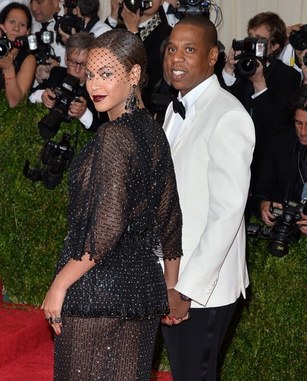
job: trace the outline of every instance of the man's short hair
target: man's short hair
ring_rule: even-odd
[[[95,38],[93,35],[87,32],[81,32],[74,34],[69,37],[65,45],[66,53],[68,54],[73,51],[77,50],[79,52],[86,50],[89,50]]]
[[[299,109],[307,112],[307,85],[303,85],[298,88],[298,90],[291,96],[290,101],[290,110],[293,115],[297,109],[298,110]]]
[[[87,17],[91,18],[96,16],[98,15],[100,3],[99,0],[78,0],[78,2],[77,4],[80,10],[80,12],[83,17]]]
[[[216,28],[214,24],[209,18],[205,16],[200,14],[195,14],[197,15],[187,15],[182,18],[175,26],[177,25],[184,24],[196,26],[202,28],[205,34],[206,42],[210,47],[211,48],[218,45],[217,44],[218,40]]]

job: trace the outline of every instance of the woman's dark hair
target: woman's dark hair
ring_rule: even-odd
[[[78,0],[78,2],[77,4],[80,10],[81,15],[84,17],[89,17],[91,18],[97,16],[99,9],[100,4],[99,0]]]
[[[8,16],[9,12],[12,10],[17,9],[22,10],[25,14],[27,18],[27,25],[28,29],[31,29],[32,25],[32,17],[31,13],[29,9],[26,5],[15,2],[13,2],[4,7],[0,13],[0,23],[3,24]]]
[[[139,65],[141,69],[140,81],[139,82],[139,87],[144,87],[146,83],[147,57],[145,48],[143,43],[139,37],[132,33],[124,29],[116,29],[105,32],[101,35],[95,39],[91,49],[103,48],[108,50],[115,55],[119,62],[126,68],[127,72],[131,72],[130,71],[134,65]]]
[[[286,25],[284,21],[275,13],[271,12],[263,12],[258,14],[249,20],[247,29],[249,30],[265,25],[269,31],[270,35],[270,40],[271,44],[279,44],[279,48],[274,51],[274,55],[279,55],[285,45],[287,40],[286,29]]]

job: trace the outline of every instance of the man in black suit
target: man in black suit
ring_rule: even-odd
[[[270,134],[288,124],[289,120],[289,116],[287,113],[287,105],[289,100],[289,96],[300,86],[301,79],[299,73],[294,69],[286,65],[277,58],[287,41],[286,26],[284,22],[277,14],[270,12],[264,12],[255,16],[249,20],[247,29],[249,37],[265,38],[268,44],[266,60],[257,59],[257,65],[256,72],[252,75],[246,77],[241,75],[238,71],[237,60],[235,57],[240,52],[236,52],[231,48],[222,74],[221,83],[225,88],[238,98],[250,114],[254,122],[256,135],[256,144],[252,169],[252,185],[251,190],[253,193],[253,187],[258,175],[258,162],[263,153],[266,148],[267,141],[270,141]]]
[[[262,219],[266,225],[271,226],[275,225],[275,219],[270,209],[271,206],[279,208],[283,208],[286,202],[291,201],[295,203],[307,203],[307,85],[303,85],[294,94],[291,99],[291,110],[293,114],[293,121],[290,127],[274,133],[269,143],[269,148],[262,157],[259,164],[259,177],[255,189],[255,200],[258,206]],[[301,233],[307,234],[307,215],[302,215],[301,220],[297,222],[300,228]]]
[[[145,105],[151,112],[151,96],[155,85],[160,81],[163,76],[163,72],[161,54],[161,44],[169,35],[172,29],[172,27],[168,24],[164,10],[161,4],[161,0],[152,0],[152,6],[147,9],[133,9],[127,5],[132,4],[130,1],[112,0],[111,3],[111,13],[106,22],[113,28],[121,26],[125,27],[134,34],[138,34],[145,46],[147,52],[148,62],[148,67],[147,72],[148,78],[148,82],[143,92],[142,97]],[[124,25],[120,24],[121,20],[123,21]]]
[[[63,81],[68,74],[78,78],[80,82],[80,87],[76,98],[77,99],[71,102],[68,112],[69,116],[79,119],[86,129],[96,130],[100,124],[107,120],[105,115],[99,114],[96,110],[87,92],[85,85],[86,73],[85,71],[87,62],[88,50],[94,38],[93,36],[86,32],[81,32],[68,38],[66,45],[66,51],[65,60],[67,67],[53,67],[50,73],[49,79],[44,81],[34,89],[29,98],[32,103],[43,103],[50,109],[54,107],[56,95],[54,89],[62,86]]]

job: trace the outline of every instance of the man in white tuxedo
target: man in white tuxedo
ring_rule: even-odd
[[[165,76],[179,92],[179,100],[185,105],[185,113],[179,114],[180,108],[175,101],[169,105],[165,115],[164,129],[169,140],[175,168],[178,190],[183,216],[183,256],[181,260],[179,280],[173,289],[169,289],[170,314],[164,319],[163,334],[168,353],[174,381],[215,381],[217,358],[220,347],[241,294],[245,297],[245,290],[249,283],[247,270],[244,213],[250,182],[250,169],[255,141],[254,125],[249,115],[237,99],[221,88],[214,72],[214,66],[218,58],[217,33],[214,24],[207,18],[202,15],[187,15],[175,25],[170,35],[166,49],[164,66]]]

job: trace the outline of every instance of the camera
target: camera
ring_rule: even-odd
[[[67,134],[63,134],[61,141],[58,144],[57,142],[48,140],[44,145],[41,152],[41,159],[43,167],[37,166],[31,169],[29,160],[26,160],[23,171],[24,176],[28,178],[34,182],[37,181],[42,181],[47,189],[53,189],[60,184],[63,178],[63,173],[69,166],[73,158],[75,149],[70,145],[70,141],[71,135]]]
[[[240,53],[234,57],[237,61],[236,66],[236,71],[237,75],[244,78],[248,78],[254,74],[255,74],[258,64],[257,59],[263,62],[267,59],[268,43],[267,39],[260,37],[247,37],[242,40],[232,40],[232,47],[235,52],[240,51]]]
[[[11,48],[12,48],[12,43],[5,37],[7,36],[3,36],[0,40],[0,59],[5,57],[8,53]]]
[[[301,51],[307,49],[307,24],[305,24],[297,31],[291,33],[289,37],[289,42],[295,50],[297,50]]]
[[[74,29],[76,33],[81,32],[84,28],[85,22],[84,24],[84,19],[74,14],[73,11],[77,6],[78,0],[64,0],[64,7],[67,8],[67,13],[62,16],[55,14],[54,18],[56,22],[54,28],[56,32],[56,42],[63,44],[62,38],[59,32],[59,26],[63,32],[69,35],[73,34],[72,33],[72,29]]]
[[[307,200],[305,199],[298,203],[291,201],[284,203],[284,207],[283,209],[271,207],[270,210],[276,221],[273,227],[262,226],[257,224],[247,224],[247,232],[248,236],[270,239],[268,247],[269,252],[275,256],[282,257],[289,253],[289,244],[298,240],[300,236],[300,232],[297,223],[301,218],[301,213],[307,214]]]
[[[38,122],[39,133],[43,138],[48,139],[52,138],[59,131],[60,125],[62,121],[69,122],[72,118],[67,114],[72,101],[78,99],[82,90],[78,83],[80,83],[79,79],[69,74],[68,73],[63,81],[61,87],[57,87],[54,89],[55,97],[55,102],[54,107],[50,110],[49,114],[45,115],[42,120]]]
[[[144,10],[150,9],[152,6],[152,1],[150,0],[123,0],[123,2],[128,9],[132,12],[135,13],[139,10],[140,10],[140,13],[143,14]],[[120,11],[121,13],[121,8]]]
[[[193,0],[180,0],[179,2],[179,6],[176,11],[176,15],[181,19],[181,15],[188,14],[201,14],[209,18],[210,16],[210,11],[211,1]]]

